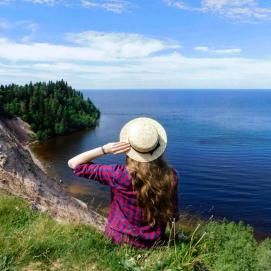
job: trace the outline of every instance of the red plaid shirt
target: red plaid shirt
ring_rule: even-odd
[[[115,243],[121,243],[123,242],[128,243],[136,247],[144,248],[152,246],[160,241],[164,240],[165,234],[166,224],[151,226],[143,222],[142,208],[139,207],[137,203],[137,191],[133,188],[132,179],[126,167],[122,165],[116,164],[109,165],[97,164],[92,162],[78,165],[72,170],[76,175],[85,178],[98,181],[103,184],[111,187],[111,206],[107,224],[105,230],[105,234],[113,239]],[[178,202],[177,181],[178,180],[176,171],[174,169],[174,184],[175,186],[172,200],[174,208],[173,217],[177,221],[179,218]]]

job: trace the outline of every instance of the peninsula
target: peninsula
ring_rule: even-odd
[[[38,82],[34,84],[30,83],[23,86],[13,84],[0,86],[0,114],[10,118],[15,117],[13,116],[19,117],[30,125],[35,134],[34,135],[35,139],[41,140],[49,138],[54,136],[66,134],[86,128],[92,128],[96,126],[100,116],[100,112],[88,97],[85,101],[82,92],[77,91],[67,84],[64,80],[54,82],[50,81],[48,83],[44,82]]]

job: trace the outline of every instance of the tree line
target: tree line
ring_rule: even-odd
[[[23,85],[12,84],[0,86],[0,113],[10,118],[17,116],[22,118],[25,122],[29,123],[36,134],[36,139],[41,140],[49,138],[58,135],[67,134],[71,132],[87,128],[95,127],[100,116],[100,112],[88,97],[85,101],[81,92],[77,91],[67,84],[64,80],[54,82],[50,81],[48,83],[44,82],[31,83]]]

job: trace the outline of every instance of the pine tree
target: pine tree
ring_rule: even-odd
[[[95,127],[100,116],[100,112],[91,101],[90,99],[84,100],[81,92],[77,91],[71,87],[63,80],[55,82],[49,81],[48,83],[40,82],[34,84],[31,82],[23,86],[12,84],[7,86],[1,85],[0,88],[0,113],[9,117],[16,116],[22,117],[22,119],[30,124],[32,128],[36,133],[37,138],[41,140],[52,137],[56,135],[66,134],[70,132],[89,127]]]

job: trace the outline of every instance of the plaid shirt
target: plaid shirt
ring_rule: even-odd
[[[111,187],[111,206],[107,224],[105,228],[105,234],[111,237],[115,243],[120,243],[125,242],[136,247],[145,248],[152,246],[160,241],[164,240],[165,235],[166,223],[162,225],[156,225],[152,227],[146,223],[143,222],[143,217],[142,208],[139,207],[137,203],[137,191],[133,188],[132,179],[126,167],[122,165],[116,164],[109,165],[97,164],[92,162],[84,164],[79,164],[72,170],[77,176],[98,181],[103,184]],[[179,218],[178,202],[177,183],[178,178],[175,169],[174,171],[174,191],[172,200],[174,208],[173,213],[173,217],[177,221]]]

